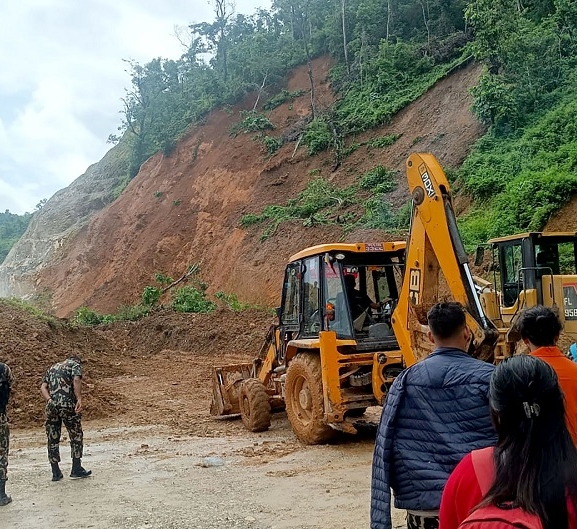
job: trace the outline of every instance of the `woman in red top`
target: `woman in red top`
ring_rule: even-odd
[[[511,504],[540,517],[544,529],[577,529],[577,450],[573,444],[564,419],[565,410],[563,398],[555,371],[543,361],[531,356],[521,355],[503,361],[495,370],[490,382],[490,402],[492,419],[498,434],[498,444],[488,461],[494,477],[488,481],[493,484],[485,487],[478,480],[478,466],[473,464],[473,457],[479,459],[479,454],[474,452],[465,456],[450,476],[443,493],[440,509],[440,529],[456,529],[477,505],[496,505]],[[486,494],[481,493],[483,488],[488,489]]]

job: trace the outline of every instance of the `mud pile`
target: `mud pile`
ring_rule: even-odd
[[[211,364],[252,358],[258,350],[273,319],[269,312],[256,310],[237,312],[222,308],[211,314],[180,314],[167,310],[161,310],[137,322],[121,322],[92,328],[71,326],[66,320],[43,319],[10,302],[0,301],[0,359],[11,367],[15,380],[9,411],[10,422],[17,427],[40,426],[43,421],[43,399],[38,391],[43,375],[49,366],[71,354],[79,354],[84,360],[84,416],[89,419],[103,419],[122,416],[126,423],[145,421],[147,416],[130,417],[130,398],[141,392],[143,402],[156,391],[166,392],[166,386],[181,385],[193,401],[198,400],[198,410],[207,410],[209,393],[208,377]]]

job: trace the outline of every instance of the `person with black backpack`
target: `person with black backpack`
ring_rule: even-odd
[[[555,371],[545,362],[530,355],[519,355],[505,360],[497,366],[491,378],[490,387],[490,403],[492,419],[498,434],[498,446],[474,451],[464,457],[449,477],[442,496],[440,511],[440,529],[577,529],[577,452],[566,424],[564,399]]]
[[[9,430],[8,419],[6,415],[6,410],[9,400],[11,387],[13,379],[10,369],[7,364],[0,362],[0,506],[4,506],[8,504],[12,501],[11,497],[6,494],[5,489],[7,478],[8,455],[9,449]]]

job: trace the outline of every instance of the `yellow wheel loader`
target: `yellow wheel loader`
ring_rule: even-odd
[[[278,323],[270,328],[260,351],[252,363],[214,368],[211,413],[217,415],[239,414],[249,431],[264,431],[270,426],[271,410],[284,407],[294,432],[302,442],[312,444],[329,441],[336,429],[355,434],[367,407],[382,404],[390,385],[401,371],[427,355],[433,348],[427,338],[426,311],[437,301],[447,299],[461,301],[467,312],[467,322],[473,333],[469,354],[492,363],[513,354],[518,340],[514,324],[522,309],[537,304],[565,307],[566,332],[577,338],[577,276],[575,272],[577,238],[575,233],[528,233],[489,241],[494,253],[495,287],[489,282],[473,276],[457,227],[449,184],[437,160],[431,154],[412,154],[407,161],[407,179],[412,197],[413,209],[408,241],[321,245],[306,249],[291,257],[285,271],[281,305],[277,310]]]
[[[367,408],[381,403],[387,387],[403,367],[399,346],[391,327],[391,317],[399,292],[404,271],[405,241],[395,242],[321,245],[306,249],[291,257],[285,272],[281,306],[277,310],[279,323],[270,328],[263,346],[253,363],[215,368],[213,372],[214,394],[211,411],[215,415],[240,414],[245,425],[252,431],[262,431],[269,427],[271,409],[284,406],[294,431],[303,442],[313,444],[329,440],[336,429],[355,432],[354,424]],[[347,276],[349,288],[344,284]]]

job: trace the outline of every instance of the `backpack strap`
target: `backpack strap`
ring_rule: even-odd
[[[494,451],[494,447],[488,447],[486,448],[472,451],[471,454],[472,462],[476,477],[483,497],[485,496],[493,484],[495,476],[495,470],[493,457]]]

